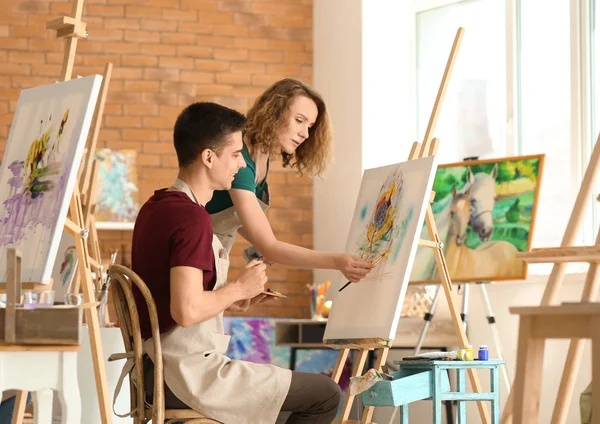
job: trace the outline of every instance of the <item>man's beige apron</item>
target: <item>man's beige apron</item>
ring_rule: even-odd
[[[174,394],[189,407],[211,418],[227,424],[274,424],[288,393],[291,381],[291,371],[269,364],[259,364],[231,359],[225,355],[231,336],[224,334],[223,312],[210,320],[187,327],[178,326],[161,335],[161,342],[165,382]],[[217,236],[213,236],[212,246],[216,264],[217,280],[213,291],[226,285],[229,265],[228,253]],[[179,180],[172,186],[187,193],[193,201],[197,200],[187,185]],[[154,362],[154,352],[152,346],[152,338],[144,342],[144,350]]]

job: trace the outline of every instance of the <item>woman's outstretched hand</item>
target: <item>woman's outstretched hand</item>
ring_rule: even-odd
[[[364,260],[359,256],[354,254],[344,253],[337,258],[337,269],[350,281],[354,283],[358,282],[368,274],[374,266],[369,262]]]

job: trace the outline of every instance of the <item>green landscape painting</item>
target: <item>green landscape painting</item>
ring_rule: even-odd
[[[443,249],[452,282],[494,281],[526,279],[528,265],[516,257],[516,252],[529,250],[533,232],[543,168],[544,154],[488,160],[470,161],[438,166],[434,183],[435,198],[432,207],[440,239],[444,244]],[[419,247],[412,271],[411,283],[431,283],[441,281],[433,253],[428,247]],[[429,239],[425,225],[422,232],[422,238]]]

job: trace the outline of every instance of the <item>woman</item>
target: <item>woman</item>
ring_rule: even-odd
[[[234,179],[231,190],[225,191],[215,191],[212,200],[205,206],[211,216],[215,233],[229,253],[237,232],[254,245],[267,261],[295,267],[314,269],[333,269],[341,271],[351,282],[358,282],[373,268],[370,263],[362,260],[356,255],[344,253],[323,253],[277,240],[265,214],[269,204],[267,177],[271,158],[281,156],[284,167],[294,168],[301,174],[305,172],[319,176],[326,168],[332,142],[330,123],[324,101],[319,94],[301,82],[291,79],[284,79],[275,83],[258,98],[247,114],[247,123],[242,154],[246,162],[246,167],[239,170]]]

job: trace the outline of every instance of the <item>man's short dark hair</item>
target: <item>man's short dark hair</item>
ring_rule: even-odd
[[[177,118],[174,128],[174,144],[179,164],[182,168],[189,165],[206,149],[211,149],[219,154],[228,141],[230,134],[244,130],[246,122],[245,116],[234,110],[212,102],[198,102],[190,105],[183,110]]]

